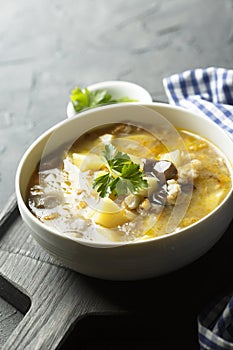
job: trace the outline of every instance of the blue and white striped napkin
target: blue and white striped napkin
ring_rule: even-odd
[[[229,70],[222,68],[209,67],[205,69],[197,69],[189,70],[179,74],[175,74],[167,78],[163,79],[164,88],[170,103],[190,109],[210,118],[219,125],[227,132],[233,135],[233,70]]]
[[[164,88],[170,103],[195,111],[206,117],[211,119],[215,122],[233,138],[233,70],[229,70],[222,68],[209,67],[205,69],[198,69],[188,70],[182,73],[173,75],[163,80]],[[198,318],[199,342],[201,350],[233,350],[233,293],[223,297],[200,314]]]

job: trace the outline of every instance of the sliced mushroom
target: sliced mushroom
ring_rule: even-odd
[[[143,159],[143,162],[144,166],[143,170],[145,174],[150,174],[151,176],[155,176],[159,178],[160,180],[164,182],[171,179],[177,179],[177,175],[178,173],[177,169],[173,163],[169,161],[165,160],[157,161],[159,160],[149,159]]]
[[[178,174],[177,170],[175,166],[172,162],[165,160],[157,161],[159,160],[149,159],[143,159],[143,165],[144,163],[143,171],[145,174],[150,176],[155,177],[158,179],[158,188],[153,192],[149,195],[149,199],[152,204],[165,206],[164,205],[166,204],[167,196],[167,181],[173,179],[177,179],[177,174]]]
[[[164,206],[166,202],[167,194],[167,186],[168,185],[165,184],[161,185],[159,190],[155,192],[152,193],[149,197],[150,202],[153,204],[160,205]]]
[[[178,175],[177,169],[173,163],[169,161],[165,160],[161,160],[163,161],[159,161],[155,164],[154,169],[156,171],[159,173],[163,173],[165,177],[166,181],[169,180],[173,179],[177,179],[177,173]]]

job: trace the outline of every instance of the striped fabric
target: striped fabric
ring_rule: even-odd
[[[201,350],[211,349],[216,350],[228,350],[233,349],[233,294],[231,294],[223,297],[215,303],[211,305],[208,309],[204,311],[199,315],[198,320],[199,342]]]
[[[221,127],[233,138],[233,70],[229,70],[222,68],[209,67],[205,69],[199,69],[189,70],[179,74],[175,74],[163,80],[164,88],[170,103],[198,112],[207,118],[211,119]],[[199,342],[201,350],[233,350],[233,293],[223,297],[201,313],[198,318]]]
[[[167,78],[162,79],[169,102],[176,105],[193,110],[211,119],[222,127],[229,134],[233,135],[233,70],[227,70],[223,68],[218,68],[211,67],[204,69],[199,69],[189,70],[179,74],[175,74]]]

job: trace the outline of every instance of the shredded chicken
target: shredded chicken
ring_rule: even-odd
[[[132,210],[138,208],[139,205],[142,200],[142,197],[137,195],[131,194],[129,194],[124,200],[124,204],[128,209]]]
[[[140,208],[147,211],[151,208],[151,204],[148,198],[145,198],[141,204],[140,203]]]
[[[192,182],[194,180],[199,176],[202,164],[200,160],[196,159],[192,159],[192,160],[179,168],[179,183],[183,184]]]
[[[174,205],[176,201],[178,195],[181,190],[181,188],[179,184],[178,184],[176,180],[172,179],[167,181],[167,204],[170,205]]]

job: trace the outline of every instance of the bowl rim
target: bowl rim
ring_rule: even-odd
[[[41,134],[29,147],[22,156],[17,168],[15,178],[15,186],[17,202],[20,210],[20,212],[23,207],[23,211],[26,212],[29,217],[37,226],[53,235],[61,237],[64,239],[70,240],[76,243],[94,248],[116,248],[126,246],[134,246],[140,244],[150,244],[153,242],[170,238],[179,235],[181,235],[185,232],[207,220],[216,213],[219,209],[223,207],[228,200],[232,196],[233,190],[233,165],[224,153],[224,155],[228,161],[228,168],[231,167],[230,171],[231,177],[231,189],[221,203],[213,210],[205,216],[196,222],[186,227],[180,229],[160,236],[149,238],[145,240],[138,240],[126,242],[103,242],[91,241],[83,238],[66,235],[41,222],[39,219],[34,216],[27,206],[21,194],[20,181],[21,170],[27,158],[33,149],[45,138],[51,133],[62,126],[82,117],[83,119],[87,115],[94,113],[103,109],[113,109],[122,107],[122,105],[127,106],[126,102],[124,104],[109,105],[98,107],[81,112],[71,118],[65,119],[57,123]],[[216,128],[220,134],[233,144],[233,142],[229,135],[217,124],[194,111],[189,110],[179,106],[171,105],[167,103],[159,102],[144,103],[140,102],[135,102],[130,105],[149,107],[156,106],[184,112],[197,117],[208,122]]]
[[[136,88],[141,90],[145,93],[148,94],[146,95],[152,99],[151,95],[148,90],[147,90],[142,86],[135,82],[119,80],[106,80],[104,81],[98,82],[88,85],[87,88],[91,91],[97,90],[100,89],[107,88],[107,86],[111,87],[115,87],[115,86],[119,87],[124,86],[131,88]]]

